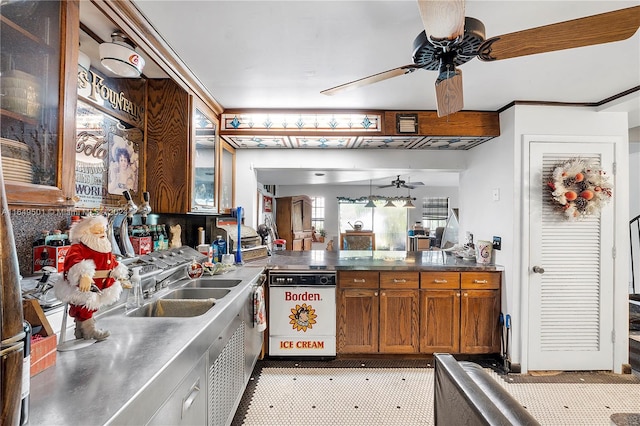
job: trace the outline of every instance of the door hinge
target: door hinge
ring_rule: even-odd
[[[612,171],[613,175],[616,175],[617,171],[617,162],[613,162],[612,167]]]
[[[612,258],[615,259],[617,254],[617,251],[615,246],[613,247],[612,248]]]
[[[616,341],[616,335],[615,330],[612,330],[611,335],[612,344],[613,343],[617,342]]]

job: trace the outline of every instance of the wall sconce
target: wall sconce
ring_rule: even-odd
[[[99,49],[101,61],[103,66],[120,77],[131,78],[139,78],[145,65],[145,60],[134,50],[136,46],[121,31],[116,31],[111,34],[112,42],[108,42],[100,44]]]

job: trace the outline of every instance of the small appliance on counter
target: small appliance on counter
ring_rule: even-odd
[[[262,239],[255,229],[241,223],[240,238],[240,244],[243,261],[249,261],[255,259],[266,258],[268,255],[268,247],[262,244]],[[211,235],[220,235],[224,240],[228,241],[227,249],[229,253],[235,253],[238,246],[238,223],[236,217],[225,216],[216,219]]]

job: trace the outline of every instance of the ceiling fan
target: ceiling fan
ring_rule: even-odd
[[[483,61],[492,61],[624,40],[632,36],[640,25],[640,5],[623,9],[501,35],[485,39],[485,28],[483,23],[475,18],[465,17],[465,0],[418,0],[418,5],[425,30],[418,35],[413,43],[413,63],[366,77],[322,91],[323,94],[332,95],[346,90],[360,87],[412,72],[418,69],[439,71],[435,84],[438,117],[442,117],[463,110],[462,72],[456,68],[476,57]]]
[[[398,174],[396,179],[391,181],[391,184],[388,185],[378,186],[378,188],[386,188],[390,187],[403,188],[413,189],[417,186],[422,186],[425,184],[421,182],[412,182],[408,183],[407,184],[405,180],[400,179],[400,174],[399,176]]]

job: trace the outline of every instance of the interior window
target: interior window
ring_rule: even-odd
[[[382,200],[375,200],[376,208],[365,207],[366,200],[357,200],[339,199],[339,219],[340,233],[344,233],[348,231],[353,231],[355,222],[362,222],[362,231],[375,232],[376,250],[392,250],[406,251],[406,237],[408,226],[408,214],[407,209],[401,207],[401,202],[395,207],[384,207],[386,201]]]

